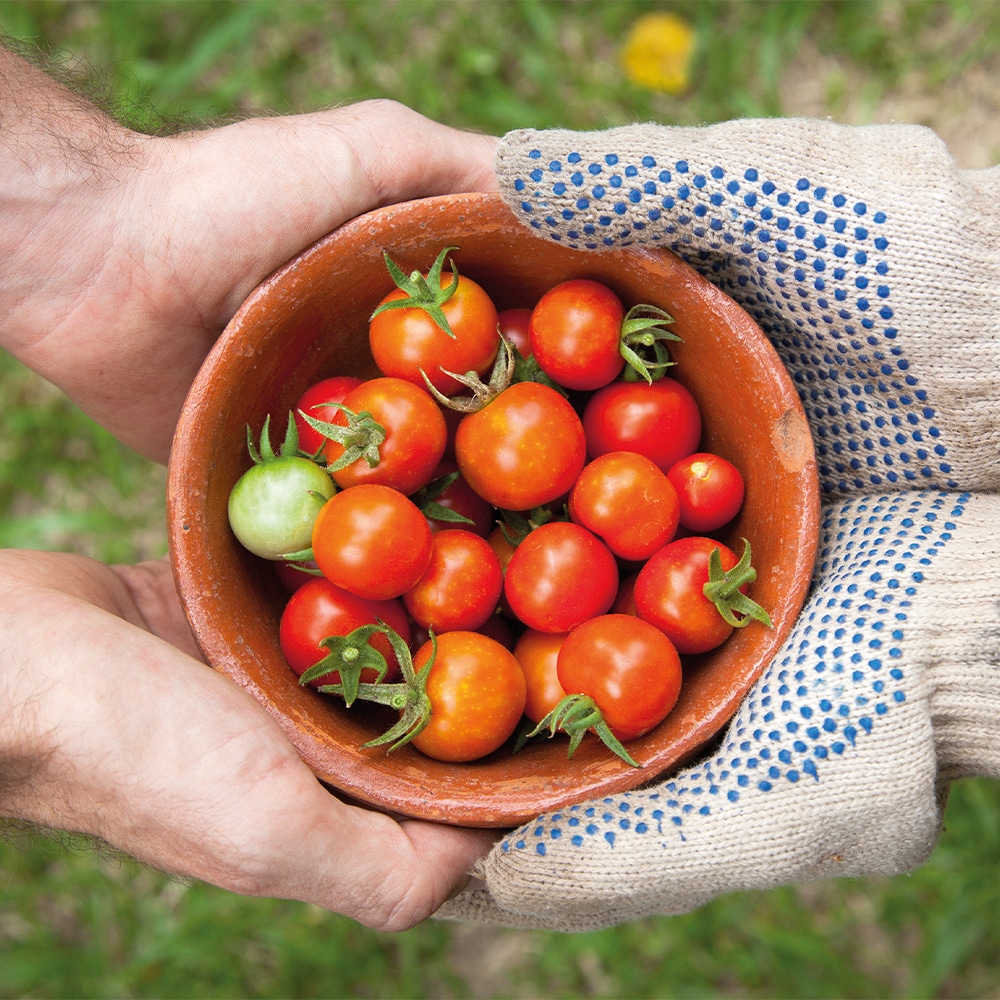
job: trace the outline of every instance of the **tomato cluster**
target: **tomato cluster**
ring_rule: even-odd
[[[666,717],[680,694],[683,656],[712,649],[753,618],[769,625],[766,613],[745,594],[754,576],[748,543],[740,557],[711,535],[734,519],[743,502],[743,476],[725,457],[700,450],[701,416],[694,396],[671,373],[669,315],[649,305],[627,309],[610,286],[585,278],[560,282],[530,308],[499,310],[483,288],[447,264],[451,248],[444,248],[428,272],[406,275],[385,255],[397,288],[376,307],[370,322],[370,349],[381,374],[368,380],[338,375],[311,386],[299,399],[278,454],[271,449],[266,426],[258,449],[247,431],[254,465],[234,487],[229,510],[233,531],[245,546],[276,564],[291,593],[280,622],[280,647],[301,682],[345,698],[378,702],[399,711],[399,722],[369,745],[407,743],[440,760],[474,760],[501,747],[526,718],[522,737],[566,732],[571,754],[588,730],[633,764],[622,743],[648,732]]]

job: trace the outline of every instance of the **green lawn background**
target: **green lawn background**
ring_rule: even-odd
[[[999,162],[1000,5],[990,2],[677,2],[380,2],[194,0],[162,3],[0,0],[0,32],[46,50],[137,127],[206,122],[242,113],[300,111],[373,96],[390,96],[449,124],[499,133],[516,126],[599,128],[641,119],[692,125],[747,115],[817,114],[857,123],[895,118],[930,124],[950,143],[960,164],[976,168]],[[912,876],[818,884],[728,897],[682,917],[653,919],[598,933],[569,936],[433,923],[399,935],[380,934],[301,903],[244,899],[202,885],[181,885],[123,859],[104,857],[83,841],[11,829],[0,845],[0,997],[994,997],[1000,994],[1000,888],[1000,791],[994,783],[967,780],[954,787],[941,843],[930,862]],[[164,473],[121,447],[43,382],[0,353],[0,545],[68,549],[118,561],[164,553]],[[638,15],[666,9],[688,19],[699,38],[688,90],[679,96],[646,91],[625,79],[617,57],[627,30]]]

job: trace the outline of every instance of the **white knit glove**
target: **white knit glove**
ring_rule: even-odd
[[[922,863],[934,848],[949,781],[965,775],[1000,776],[1000,526],[1000,290],[1000,170],[960,172],[934,134],[913,126],[846,127],[812,120],[742,121],[698,129],[634,126],[601,133],[517,132],[505,137],[496,160],[501,189],[512,209],[542,237],[593,250],[640,242],[669,247],[744,305],[768,335],[794,377],[813,431],[825,503],[813,593],[782,650],[746,698],[716,751],[696,765],[654,786],[552,813],[505,836],[480,866],[483,887],[468,890],[439,913],[445,917],[570,930],[594,929],[653,914],[685,912],[722,893],[826,877],[898,873]]]

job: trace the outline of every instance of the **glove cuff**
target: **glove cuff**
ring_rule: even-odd
[[[1000,777],[1000,536],[996,527],[1000,513],[1000,496],[978,494],[967,501],[946,562],[939,560],[927,574],[932,598],[925,607],[915,607],[911,616],[918,640],[912,647],[917,660],[923,660],[930,685],[929,703],[937,756],[939,783],[970,776]]]

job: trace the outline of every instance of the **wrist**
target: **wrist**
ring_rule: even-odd
[[[120,212],[146,162],[153,139],[127,129],[29,63],[0,47],[0,156],[4,168],[0,175],[0,254],[5,261],[4,281],[0,287],[0,345],[48,376],[45,339],[72,320],[87,290],[98,282],[118,241]]]

